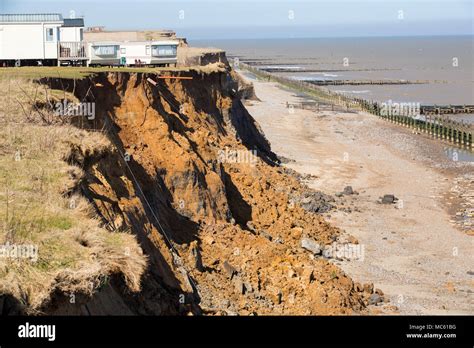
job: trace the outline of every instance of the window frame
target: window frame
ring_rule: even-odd
[[[119,55],[117,54],[118,52],[117,45],[95,45],[97,46],[92,46],[94,51],[94,55],[101,58],[115,58]],[[112,54],[98,53],[102,48],[104,48],[105,47],[109,48],[111,47],[113,48],[113,52]]]
[[[45,33],[45,41],[48,42],[54,42],[54,28],[47,28],[49,27],[45,28],[46,32]]]
[[[155,57],[175,57],[177,54],[177,45],[153,45],[152,48],[152,56]]]

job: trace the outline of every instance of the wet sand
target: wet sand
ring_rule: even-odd
[[[366,250],[363,260],[336,261],[356,282],[372,282],[385,293],[403,314],[474,314],[474,233],[466,218],[458,224],[455,215],[461,209],[474,211],[474,163],[453,163],[446,158],[443,152],[444,144],[413,133],[409,129],[394,125],[368,114],[325,111],[318,112],[296,109],[291,114],[285,106],[286,102],[296,102],[300,99],[293,92],[282,89],[275,83],[259,81],[249,78],[254,83],[256,94],[261,101],[253,101],[246,107],[260,124],[275,153],[292,160],[285,165],[303,174],[310,174],[316,177],[307,183],[311,187],[334,195],[350,184],[359,195],[345,196],[345,205],[358,208],[332,211],[326,216],[330,222],[357,238]],[[388,205],[376,203],[383,194],[394,194],[399,200],[398,204]]]

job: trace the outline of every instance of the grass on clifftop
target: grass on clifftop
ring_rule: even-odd
[[[184,72],[195,71],[205,73],[209,73],[215,71],[223,70],[222,64],[217,63],[204,66],[176,67],[161,67],[157,68],[147,67],[142,67],[138,68],[132,67],[53,67],[18,67],[0,68],[0,79],[16,78],[29,79],[52,78],[81,79],[98,73],[107,72],[147,73],[154,74],[159,74],[162,72]]]
[[[140,289],[140,281],[147,262],[134,236],[128,233],[111,232],[101,227],[89,202],[74,190],[83,174],[82,169],[64,162],[73,146],[89,154],[109,152],[112,146],[103,134],[83,131],[70,125],[55,124],[45,125],[39,117],[34,117],[34,108],[30,105],[32,100],[43,101],[46,92],[35,87],[33,83],[22,79],[12,81],[0,80],[0,247],[16,245],[30,248],[29,258],[0,254],[0,294],[13,295],[32,314],[46,302],[53,291],[58,290],[66,294],[77,293],[92,294],[109,275],[122,275],[130,289],[136,291]],[[38,251],[36,257],[31,252],[35,247]],[[54,95],[50,90],[48,96]]]

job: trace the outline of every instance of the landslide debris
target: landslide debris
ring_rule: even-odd
[[[104,227],[118,231],[128,229],[135,235],[149,263],[146,275],[142,277],[142,291],[137,295],[124,293],[119,286],[114,286],[128,309],[134,314],[168,314],[185,313],[217,315],[336,314],[364,312],[371,300],[363,294],[343,271],[323,257],[301,247],[301,239],[310,239],[323,247],[337,241],[342,232],[327,223],[318,213],[330,209],[331,197],[310,191],[278,164],[278,160],[255,121],[242,104],[233,72],[223,64],[185,71],[175,71],[174,76],[191,76],[193,80],[159,79],[156,73],[102,72],[82,80],[47,79],[40,82],[54,89],[64,89],[75,94],[78,100],[96,104],[96,117],[92,120],[78,120],[75,124],[91,133],[101,131],[114,146],[97,156],[93,156],[79,148],[72,148],[69,162],[83,169],[84,175],[80,183],[80,191],[94,207]]]

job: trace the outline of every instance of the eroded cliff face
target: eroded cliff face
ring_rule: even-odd
[[[107,227],[112,230],[130,227],[150,260],[149,272],[142,280],[142,291],[139,295],[121,293],[118,285],[114,291],[130,313],[141,314],[261,314],[338,314],[364,310],[366,298],[339,268],[301,248],[301,238],[311,238],[322,245],[331,244],[341,233],[329,225],[320,216],[306,211],[290,199],[304,190],[298,181],[275,163],[276,158],[254,120],[240,102],[237,83],[226,68],[220,67],[206,72],[192,70],[170,73],[176,76],[191,76],[193,80],[161,79],[156,74],[136,73],[104,73],[79,81],[54,80],[42,81],[54,87],[71,90],[81,101],[97,103],[95,120],[79,120],[77,126],[106,133],[116,149],[97,157],[73,148],[69,161],[84,168],[86,174],[79,186],[82,193],[92,202]]]

